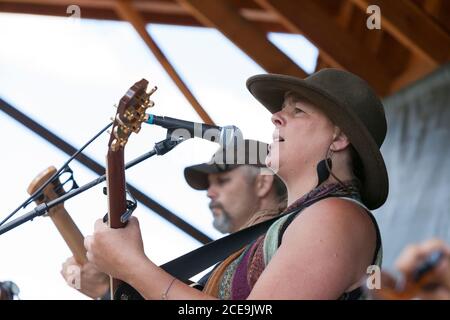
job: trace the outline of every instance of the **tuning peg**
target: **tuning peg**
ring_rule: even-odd
[[[157,86],[154,86],[149,92],[148,94],[149,96],[153,94],[157,89]]]
[[[113,106],[116,110],[118,108],[117,104],[114,104]]]

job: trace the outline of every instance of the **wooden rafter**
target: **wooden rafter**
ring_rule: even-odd
[[[429,61],[425,60],[420,57],[416,55],[411,55],[406,62],[405,70],[399,75],[391,85],[391,91],[395,92],[403,88],[409,84],[420,79],[426,75],[432,72],[435,68]]]
[[[323,10],[316,1],[302,0],[256,0],[261,6],[276,13],[279,17],[282,24],[292,32],[297,33],[302,33],[320,49],[322,54],[322,59],[329,65],[346,69],[359,75],[372,84],[380,95],[385,95],[388,91],[391,76],[387,69],[379,59],[370,51],[355,41],[337,22],[335,18]]]
[[[381,13],[382,28],[393,35],[398,41],[415,53],[431,62],[436,66],[450,61],[450,36],[423,11],[410,0],[350,0],[364,10],[370,5],[379,5]]]
[[[0,12],[22,13],[26,13],[57,16],[67,16],[66,9],[69,5],[76,4],[81,8],[81,16],[84,18],[114,20],[120,20],[115,11],[115,0],[79,0],[75,1],[71,0],[0,0]],[[156,23],[187,26],[202,26],[188,11],[174,0],[173,1],[151,0],[129,0],[135,10],[139,12],[143,20],[147,23]],[[252,0],[242,2],[240,1],[233,1],[239,5],[239,14],[246,19],[252,22],[266,32],[287,32],[287,30],[279,24],[276,17],[257,6]]]
[[[337,21],[340,26],[345,29],[348,28],[350,22],[353,15],[354,7],[354,5],[349,1],[345,1],[341,6],[337,16]]]
[[[147,31],[145,27],[146,26],[139,14],[128,1],[118,0],[116,3],[116,8],[117,12],[125,21],[129,21],[150,49],[156,58],[192,106],[201,118],[203,122],[210,124],[214,124],[214,122],[203,108],[173,67],[168,60],[162,51]]]
[[[292,75],[304,78],[308,74],[304,71],[279,49],[267,39],[266,33],[244,18],[239,14],[237,8],[232,5],[229,1],[223,0],[179,0],[177,1],[190,11],[192,15],[205,25],[211,27],[215,27],[264,69],[268,72],[273,73],[279,73]]]
[[[291,32],[304,34],[317,45],[320,51],[318,68],[327,67],[338,67],[347,69],[365,78],[377,89],[378,93],[392,93],[392,88],[399,88],[435,69],[450,60],[450,0],[271,0],[127,0],[144,24],[151,23],[190,26],[203,26],[216,27],[266,70],[272,72],[296,74],[302,76],[307,75],[266,38],[267,32]],[[0,0],[0,12],[9,12],[61,16],[69,16],[66,10],[69,5],[74,4],[73,0]],[[76,0],[75,4],[80,5],[82,18],[121,20],[116,7],[116,0]],[[367,30],[364,25],[367,18],[366,9],[369,4],[380,5],[382,17],[382,30]],[[258,3],[267,3],[279,6],[289,1],[292,8],[302,10],[291,10],[291,16],[280,15],[274,10]],[[313,25],[308,35],[302,28],[295,28],[295,23],[303,23],[308,22],[307,27]],[[310,10],[310,6],[315,6],[315,11]]]
[[[441,27],[449,34],[450,34],[450,1],[444,1],[440,0],[436,5],[437,6],[433,7],[429,6],[424,8],[433,18],[434,20],[438,22]]]

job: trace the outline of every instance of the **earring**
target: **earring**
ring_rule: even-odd
[[[329,178],[332,168],[332,159],[331,161],[332,154],[332,150],[328,149],[326,157],[317,164],[317,168],[316,168],[318,179],[318,183],[316,187],[317,187]]]

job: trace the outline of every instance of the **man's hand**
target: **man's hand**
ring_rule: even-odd
[[[404,274],[405,278],[410,279],[420,263],[424,261],[432,252],[439,250],[444,253],[444,257],[441,261],[430,273],[429,283],[433,285],[431,288],[429,287],[424,288],[418,293],[416,297],[421,299],[434,300],[450,300],[450,247],[440,240],[436,239],[432,239],[417,245],[410,245],[402,252],[396,262],[396,268]]]
[[[99,298],[106,294],[109,289],[109,276],[101,272],[95,267],[93,263],[88,262],[82,266],[75,261],[74,257],[69,258],[63,263],[61,273],[68,285],[76,289],[82,293],[94,299]]]

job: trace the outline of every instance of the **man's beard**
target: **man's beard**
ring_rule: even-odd
[[[219,202],[211,202],[209,205],[210,209],[216,208],[220,209],[220,213],[217,215],[213,215],[214,218],[213,223],[214,228],[218,230],[220,232],[225,234],[226,233],[230,233],[232,229],[232,224],[230,215]]]

